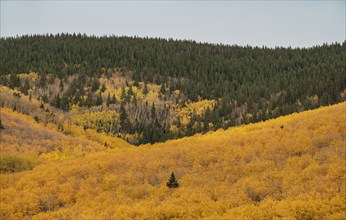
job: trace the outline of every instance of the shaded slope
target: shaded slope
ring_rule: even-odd
[[[275,218],[310,219],[342,219],[346,212],[345,183],[346,179],[345,156],[345,139],[346,133],[345,114],[346,102],[336,105],[315,110],[287,116],[261,123],[248,125],[164,143],[116,152],[104,152],[92,154],[82,159],[78,159],[48,166],[40,166],[31,171],[10,175],[1,175],[1,210],[0,215],[4,218],[15,218],[32,217],[36,219],[58,218],[101,219],[126,219],[130,218],[147,219],[181,218],[185,219],[208,218],[218,219],[247,218],[264,219]],[[175,190],[169,190],[165,184],[173,170],[181,187]]]

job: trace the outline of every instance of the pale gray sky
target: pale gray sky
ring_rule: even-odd
[[[85,33],[89,35],[105,35],[153,37],[180,39],[189,39],[202,42],[259,46],[309,47],[324,43],[341,42],[345,41],[345,0],[337,1],[28,1],[1,0],[1,26],[0,33],[2,37],[21,35],[26,34],[67,33]]]

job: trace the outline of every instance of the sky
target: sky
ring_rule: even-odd
[[[346,0],[334,1],[230,1],[86,1],[31,1],[1,0],[1,10],[0,37],[6,37],[29,34],[83,33],[100,36],[106,35],[127,36],[154,37],[193,40],[198,42],[219,43],[231,45],[279,47],[310,47],[327,43],[341,42],[345,41],[345,22]]]

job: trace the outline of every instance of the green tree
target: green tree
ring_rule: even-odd
[[[106,103],[106,104],[108,108],[111,103],[111,99],[110,94],[109,92],[107,96]]]
[[[121,128],[125,131],[126,131],[130,128],[127,127],[129,126],[128,115],[125,108],[125,104],[123,101],[120,106],[120,112],[119,110],[120,118],[120,122]]]
[[[155,103],[152,104],[151,113],[151,118],[152,120],[156,119],[156,110]]]
[[[92,93],[90,92],[88,92],[85,102],[85,105],[89,107],[91,107],[93,102]]]
[[[12,89],[20,87],[21,83],[19,77],[15,74],[11,74],[10,77],[9,87]]]
[[[121,95],[120,97],[121,101],[124,101],[122,102],[127,101],[127,96],[125,88],[126,87],[122,87]]]
[[[105,84],[102,84],[101,90],[100,90],[102,93],[106,91],[106,87]]]
[[[0,129],[4,129],[4,125],[3,127],[2,122],[0,118]]]
[[[179,186],[179,184],[176,179],[175,176],[174,172],[172,172],[169,180],[166,184],[168,188],[172,189],[174,188],[178,188]]]
[[[28,79],[26,79],[23,86],[22,86],[20,90],[23,94],[28,95],[28,90],[30,89],[30,85]]]
[[[96,106],[102,105],[102,97],[101,92],[100,92],[96,99],[96,104],[95,102]]]
[[[128,91],[127,94],[127,95],[130,100],[133,95],[134,97],[134,93],[132,89],[132,86],[130,86]]]
[[[116,104],[117,100],[115,96],[115,95],[114,93],[111,100],[111,104]]]
[[[61,101],[59,93],[55,96],[55,97],[52,104],[54,106],[57,108],[60,108],[61,106]]]
[[[166,92],[166,88],[164,84],[162,84],[160,90],[160,91],[163,96]]]
[[[93,92],[97,91],[98,87],[99,89],[100,84],[98,79],[93,79],[92,81],[91,88],[92,93]]]
[[[147,83],[144,84],[143,94],[146,95],[149,93],[148,86],[147,88]]]

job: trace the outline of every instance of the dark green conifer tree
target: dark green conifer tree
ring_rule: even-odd
[[[110,94],[109,92],[106,100],[106,104],[108,108],[111,103],[111,99]]]
[[[96,99],[96,104],[95,102],[96,106],[102,105],[102,97],[101,92],[100,92]]]
[[[0,130],[5,128],[4,127],[4,125],[3,127],[2,122],[0,118]]]
[[[120,112],[119,110],[120,116],[120,122],[121,128],[124,130],[122,131],[126,131],[128,128],[128,116],[125,108],[125,104],[123,101],[120,106]]]
[[[100,84],[98,79],[93,79],[92,82],[91,87],[91,91],[94,92],[99,88]]]
[[[174,172],[172,172],[172,173],[169,180],[166,184],[168,188],[173,189],[173,188],[177,188],[179,187],[179,183],[177,181],[175,177]]]
[[[102,93],[106,91],[106,87],[105,84],[102,84],[101,90],[100,90]]]
[[[22,86],[20,90],[23,94],[28,95],[28,91],[30,88],[29,82],[28,79],[26,79],[23,86]]]
[[[11,74],[10,77],[9,83],[9,87],[12,89],[20,87],[21,83],[19,77],[15,74]]]
[[[111,104],[116,104],[117,100],[115,96],[115,95],[114,93],[111,100]]]
[[[127,98],[130,99],[134,94],[133,89],[132,91],[132,86],[129,86],[129,89],[127,93]],[[129,99],[129,101],[130,101],[130,100]]]
[[[163,95],[165,95],[166,91],[166,89],[165,84],[162,84],[160,89],[160,93]]]
[[[147,88],[147,83],[144,84],[143,94],[146,95],[149,93],[148,86]]]
[[[121,95],[120,97],[121,101],[124,101],[122,102],[127,101],[127,96],[125,88],[126,87],[122,87]]]

